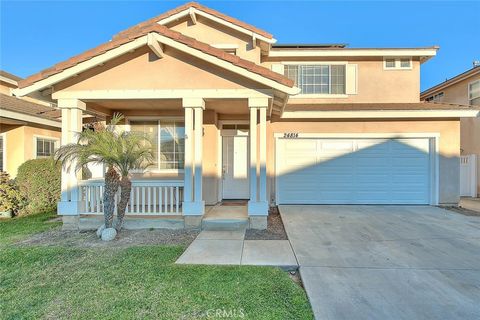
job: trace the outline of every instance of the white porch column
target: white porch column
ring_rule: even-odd
[[[184,166],[184,202],[190,203],[193,199],[192,194],[193,196],[193,160],[192,162],[193,154],[193,108],[185,108],[185,143]]]
[[[248,205],[248,212],[249,216],[264,216],[268,215],[268,202],[266,198],[266,117],[266,113],[268,106],[268,98],[249,98],[248,103],[250,110],[250,194],[250,199]],[[262,219],[261,228],[266,227],[266,218]],[[257,112],[259,116],[259,124],[257,127]],[[259,143],[258,154],[257,153],[257,143]],[[260,170],[256,171],[259,164]]]
[[[58,105],[62,112],[62,133],[61,144],[63,145],[76,142],[78,134],[82,129],[82,111],[86,109],[85,103],[77,99],[58,99]],[[80,178],[81,173],[75,172],[75,163],[70,163],[70,171],[62,167],[61,186],[61,200],[58,204],[57,211],[59,215],[68,216],[78,216],[80,207],[79,208],[80,202],[78,191],[78,181]],[[64,226],[65,224],[65,217],[64,219]]]
[[[203,162],[203,111],[205,108],[205,103],[203,99],[199,98],[183,98],[182,102],[185,110],[185,150],[184,191],[183,214],[186,216],[196,216],[196,218],[192,217],[185,220],[186,225],[196,227],[200,225],[201,219],[205,211],[205,203],[203,200],[202,188]]]

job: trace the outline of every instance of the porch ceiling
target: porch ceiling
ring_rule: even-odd
[[[178,113],[183,112],[182,101],[181,99],[135,99],[121,100],[111,99],[109,100],[85,100],[88,109],[99,111],[103,111],[103,113],[110,114],[116,111],[121,111],[131,115],[138,111],[143,114],[154,111],[164,112],[162,111]],[[205,106],[206,110],[212,110],[217,113],[222,114],[249,114],[248,102],[247,99],[205,99]]]

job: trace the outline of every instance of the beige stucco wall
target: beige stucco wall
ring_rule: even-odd
[[[480,72],[479,74],[472,76],[467,79],[465,79],[435,93],[444,92],[443,102],[453,103],[467,105],[469,104],[468,89],[468,84],[473,81],[480,80]]]
[[[461,151],[462,155],[477,154],[477,194],[480,194],[480,118],[461,118]],[[480,79],[480,74],[477,74],[468,78],[458,82],[446,88],[436,91],[435,93],[443,92],[444,96],[442,102],[467,105],[470,103],[468,93],[468,85],[472,82]]]
[[[274,133],[292,132],[307,133],[440,133],[439,144],[439,169],[440,173],[439,180],[439,197],[440,203],[458,203],[459,185],[460,125],[459,120],[431,121],[419,121],[345,121],[299,122],[277,122],[269,123],[267,127],[267,172],[269,179],[268,194],[270,195],[270,199],[274,199],[275,192],[274,185],[275,168]]]
[[[55,86],[56,91],[94,90],[169,89],[229,89],[256,88],[264,88],[265,86],[241,77],[235,74],[176,50],[168,47],[164,49],[165,55],[162,59],[158,59],[148,48],[145,47],[134,52],[123,56],[68,80]]]
[[[15,86],[9,83],[8,83],[1,81],[0,82],[0,93],[7,95],[11,95],[11,89],[15,87]]]
[[[360,60],[343,56],[342,59],[329,59],[291,60],[290,61],[305,61],[305,65],[312,61],[319,63],[324,62],[327,64],[333,61],[341,61],[353,64],[357,64],[357,94],[352,94],[347,97],[335,98],[313,98],[294,96],[289,99],[289,104],[330,103],[391,103],[412,103],[419,102],[420,88],[420,61],[412,61],[412,69],[400,70],[384,70],[384,63],[382,58],[367,58]],[[267,61],[263,64],[270,69],[272,64],[288,64],[290,60],[279,60],[277,61]]]
[[[27,126],[15,126],[0,124],[0,133],[4,133],[6,148],[6,169],[12,178],[16,177],[18,168],[21,164],[30,159],[35,158],[34,149],[35,151],[34,141],[34,137],[37,136],[60,139],[61,133],[58,131],[46,128]]]
[[[252,47],[252,37],[247,36],[247,35],[225,27],[212,21],[199,17],[198,18],[197,24],[192,24],[190,19],[185,19],[174,24],[170,27],[172,29],[203,42],[214,46],[217,45],[235,45],[239,47],[236,51],[236,55],[247,60],[257,63],[260,63],[260,46]]]

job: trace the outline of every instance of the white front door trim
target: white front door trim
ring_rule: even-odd
[[[223,167],[223,137],[222,139],[223,134],[229,135],[234,133],[232,132],[238,130],[223,130],[222,128],[224,124],[249,124],[249,120],[218,120],[217,139],[218,144],[217,153],[217,182],[218,180],[217,187],[217,202],[221,202],[223,198],[223,180],[222,173]]]
[[[349,139],[382,138],[386,139],[405,138],[428,138],[430,142],[430,205],[439,205],[439,143],[440,133],[433,132],[417,133],[307,133],[285,132],[274,133],[275,153],[275,160],[274,164],[275,168],[275,180],[274,184],[275,190],[275,202],[279,203],[278,170],[277,160],[280,156],[280,151],[278,147],[278,143],[279,139],[303,139],[308,138],[317,139],[328,138]]]

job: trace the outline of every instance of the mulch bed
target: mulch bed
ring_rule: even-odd
[[[63,231],[59,229],[52,230],[33,235],[26,239],[15,243],[18,245],[34,245],[57,246],[59,245],[73,247],[116,247],[121,248],[133,246],[148,245],[178,245],[187,246],[198,236],[199,230],[182,229],[178,230],[164,229],[122,230],[114,241],[105,242],[98,238],[95,231],[86,231],[82,232],[74,231]]]
[[[277,207],[273,207],[269,209],[269,214],[267,220],[267,229],[263,230],[247,229],[245,235],[245,240],[288,240],[280,214]]]

